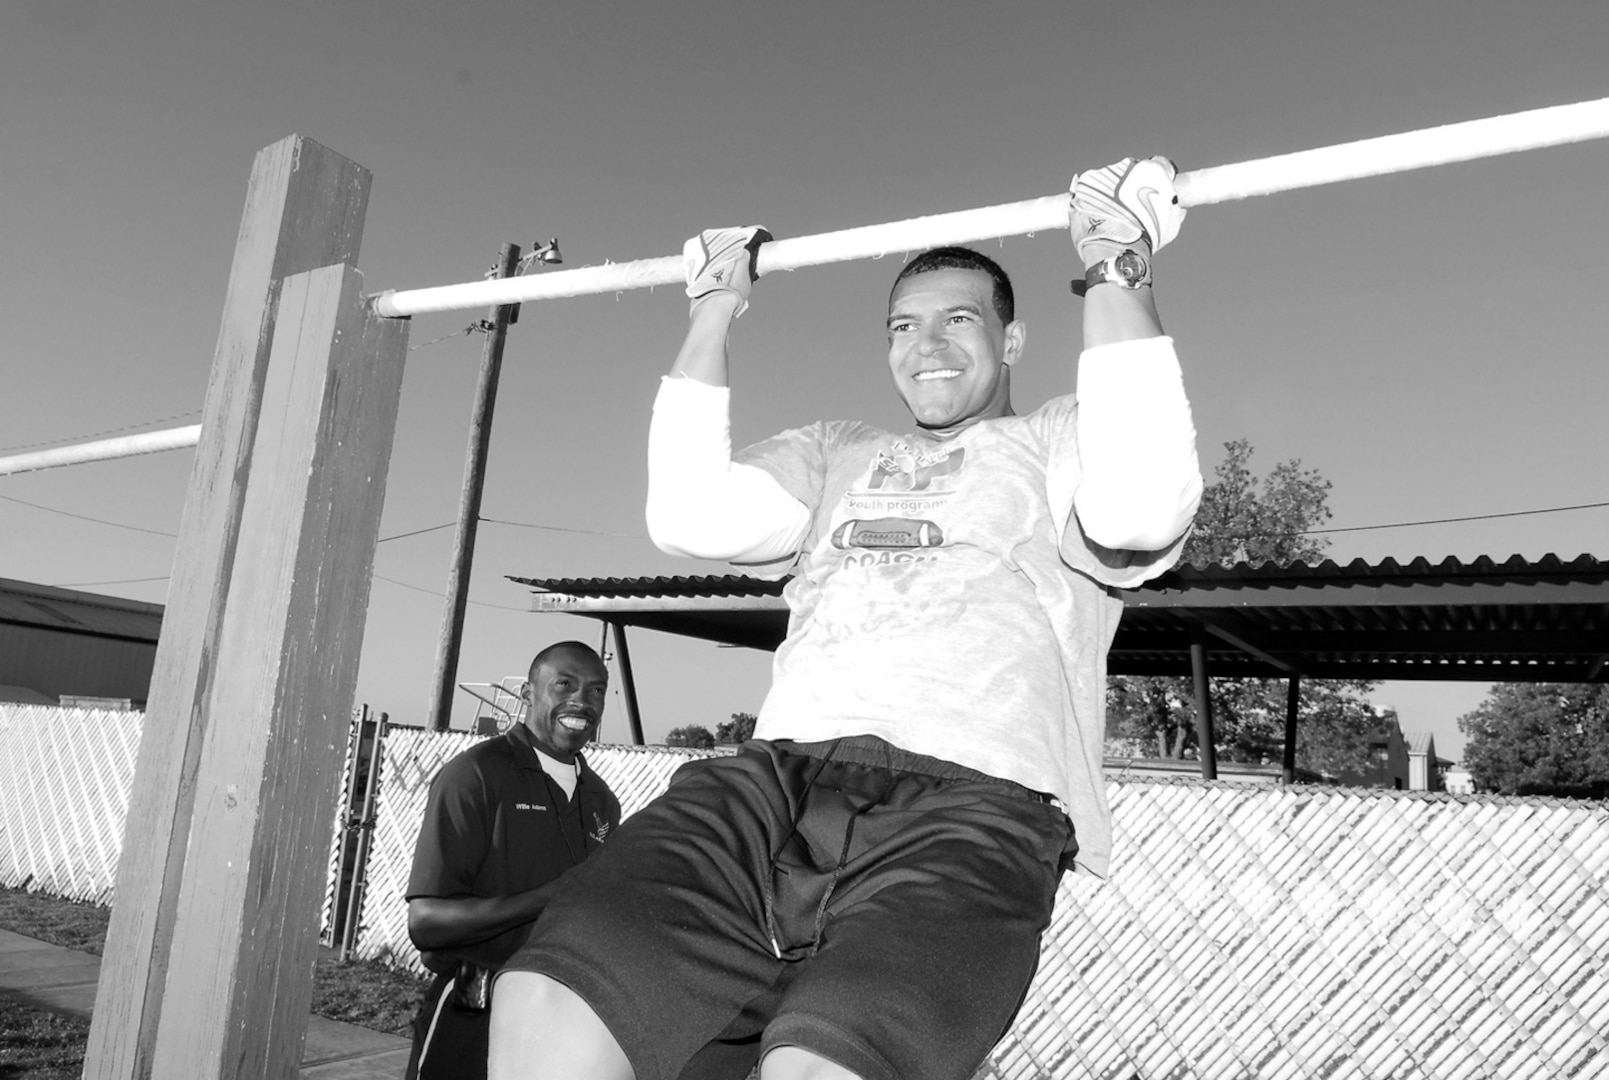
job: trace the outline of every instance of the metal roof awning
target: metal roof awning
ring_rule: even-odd
[[[1513,682],[1598,682],[1609,678],[1609,563],[1585,554],[1568,562],[1552,554],[1537,560],[1427,560],[1276,565],[1270,564],[1178,568],[1137,589],[1121,592],[1126,608],[1107,663],[1112,674],[1190,675],[1192,642],[1202,644],[1213,675],[1232,677],[1288,677]],[[566,613],[736,646],[774,651],[784,637],[788,612],[780,594],[787,581],[730,576],[510,580],[532,587],[532,611]]]
[[[771,580],[728,575],[685,577],[565,579],[509,579],[532,587],[532,611],[582,615],[626,626],[644,628],[728,645],[774,651],[785,637],[788,611],[781,594],[787,579]]]
[[[155,645],[159,638],[164,606],[159,604],[0,578],[0,624],[86,635]]]

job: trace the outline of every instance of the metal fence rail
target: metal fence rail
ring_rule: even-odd
[[[1609,809],[1602,802],[1442,795],[1179,780],[1111,779],[1116,850],[1111,879],[1066,878],[1044,943],[1040,969],[1016,1024],[978,1075],[992,1079],[1205,1080],[1547,1080],[1609,1076]],[[110,891],[122,811],[138,739],[137,715],[0,707],[0,881],[105,903]],[[384,741],[382,783],[365,877],[355,954],[418,970],[402,902],[428,780],[443,761],[474,741],[472,736],[393,728]],[[599,746],[588,757],[631,814],[662,788],[675,768],[700,752]]]

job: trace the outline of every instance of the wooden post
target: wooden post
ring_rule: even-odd
[[[517,311],[518,304],[491,307],[484,327],[486,338],[472,412],[470,434],[452,560],[447,587],[447,599],[438,646],[434,686],[426,723],[431,731],[445,731],[449,729],[484,482],[497,391],[508,328]],[[521,252],[520,245],[506,244],[501,249],[497,278],[509,278],[515,273]]]
[[[612,621],[607,624],[613,631],[628,721],[634,743],[639,746],[645,743],[634,679],[624,625],[617,621]]]
[[[1197,712],[1197,728],[1201,774],[1204,779],[1213,780],[1217,778],[1214,732],[1206,652],[1206,630],[1196,625],[1192,628],[1190,651]]]
[[[1283,781],[1288,784],[1294,783],[1296,779],[1296,755],[1297,721],[1300,698],[1300,675],[1290,675],[1288,685],[1283,754]]]
[[[379,519],[406,351],[407,325],[371,314],[354,269],[370,185],[367,171],[310,140],[295,135],[259,153],[251,178],[186,502],[130,805],[83,1076],[93,1078],[294,1076],[300,1059],[342,728],[350,715]]]

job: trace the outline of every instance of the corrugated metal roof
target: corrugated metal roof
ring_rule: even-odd
[[[163,605],[0,578],[0,622],[81,634],[151,643],[157,643],[162,619]]]
[[[1203,641],[1212,673],[1225,676],[1502,681],[1604,681],[1609,657],[1609,562],[1585,554],[1568,561],[1552,554],[1533,561],[1515,556],[1501,562],[1485,556],[1464,563],[1458,559],[1304,564],[1249,564],[1179,568],[1122,595],[1127,608],[1108,662],[1113,674],[1189,674],[1191,642]],[[786,580],[723,576],[511,580],[533,587],[533,610],[577,614],[735,645],[774,650],[786,630],[786,609],[780,595]]]
[[[1609,571],[1609,563],[1585,553],[1568,561],[1553,553],[1532,561],[1516,554],[1501,562],[1485,555],[1466,562],[1450,556],[1434,563],[1422,556],[1403,564],[1390,556],[1374,564],[1358,558],[1343,564],[1328,559],[1315,564],[1295,563],[1288,564],[1239,562],[1229,566],[1213,565],[1203,567],[1183,566],[1142,587],[1140,591],[1165,589],[1171,581],[1261,584],[1321,580],[1335,582],[1427,579],[1439,582],[1454,578],[1503,579],[1525,580],[1529,578],[1584,575],[1600,577]]]
[[[763,578],[738,575],[680,576],[537,579],[510,577],[516,583],[528,585],[541,592],[566,594],[581,597],[738,597],[779,596],[791,575],[778,578]]]
[[[1552,553],[1533,561],[1516,554],[1501,562],[1483,555],[1467,563],[1450,556],[1434,563],[1422,556],[1403,564],[1390,556],[1374,564],[1358,558],[1342,565],[1330,559],[1315,564],[1242,561],[1231,565],[1181,566],[1129,592],[1137,594],[1164,592],[1186,586],[1192,589],[1298,587],[1368,583],[1408,584],[1422,580],[1442,585],[1462,578],[1486,582],[1561,579],[1603,580],[1609,573],[1609,562],[1585,553],[1567,561]],[[606,577],[541,579],[511,576],[509,580],[546,592],[599,597],[742,596],[779,595],[791,576],[764,578],[730,574],[715,576]]]

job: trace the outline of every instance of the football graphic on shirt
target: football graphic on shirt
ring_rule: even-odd
[[[870,520],[852,519],[841,524],[832,534],[831,542],[835,548],[842,550],[853,548],[892,549],[928,548],[943,546],[944,538],[941,527],[932,521],[890,517]]]

